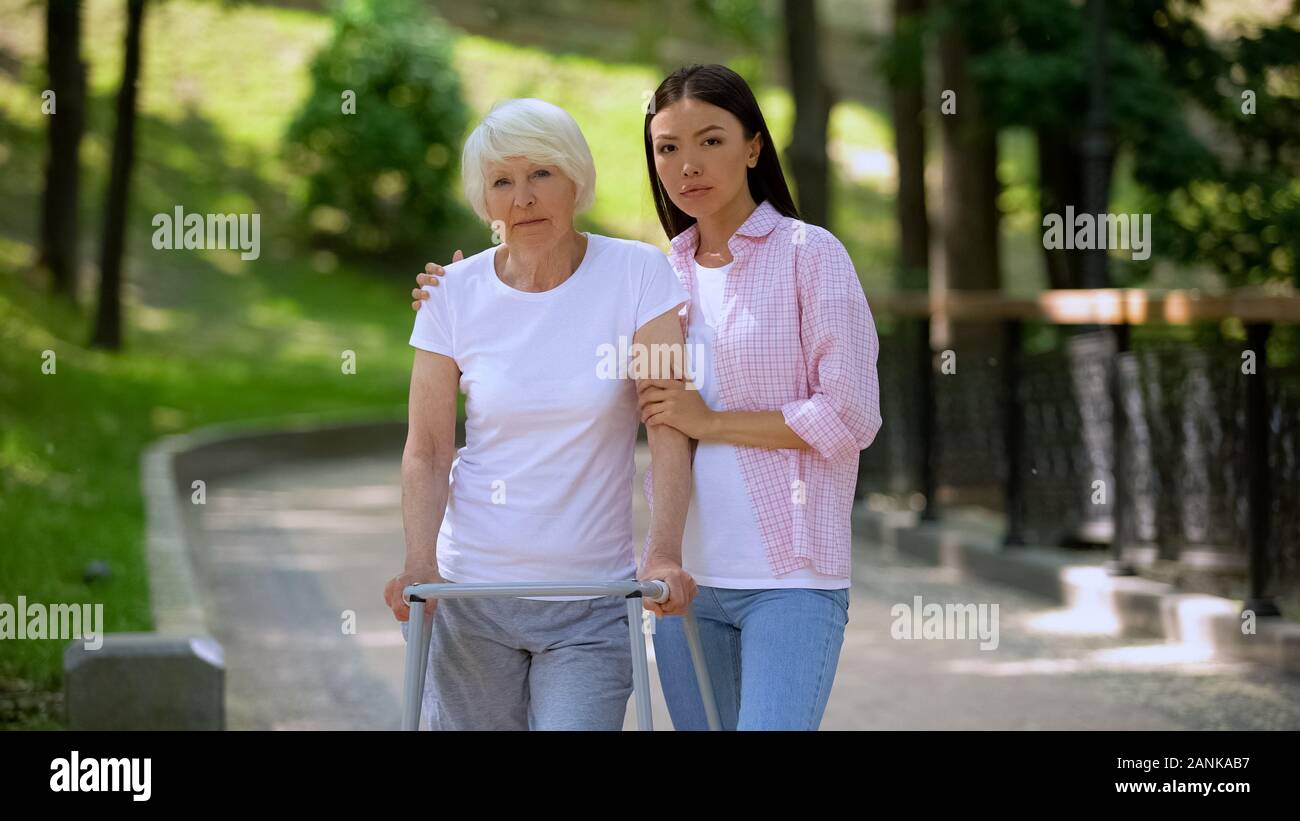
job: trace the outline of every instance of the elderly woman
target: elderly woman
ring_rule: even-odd
[[[681,541],[691,489],[687,436],[667,426],[649,433],[658,502],[640,567],[633,551],[632,486],[639,415],[636,383],[599,367],[598,351],[684,344],[677,311],[688,299],[664,254],[649,244],[575,231],[574,216],[593,202],[595,170],[589,148],[575,121],[564,111],[540,100],[520,99],[496,106],[469,136],[462,155],[465,198],[503,243],[449,266],[450,277],[417,316],[409,343],[416,348],[410,389],[408,434],[402,465],[406,566],[386,586],[384,598],[400,622],[410,617],[401,591],[412,583],[664,578],[673,593],[666,603],[645,607],[661,614],[683,614],[697,588],[681,566]],[[540,597],[431,601],[432,636],[424,716],[435,729],[620,729],[632,687],[626,606],[614,597]],[[457,391],[466,392],[466,446],[455,452]]]

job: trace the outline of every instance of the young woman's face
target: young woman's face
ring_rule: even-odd
[[[507,242],[545,245],[572,230],[576,197],[576,185],[555,166],[537,163],[523,157],[510,157],[501,162],[490,164],[486,170],[486,207],[493,226]]]
[[[650,133],[658,177],[672,202],[686,214],[698,220],[715,212],[735,199],[747,184],[747,170],[756,166],[763,138],[758,134],[746,141],[741,122],[726,109],[687,96],[659,110],[651,120]]]

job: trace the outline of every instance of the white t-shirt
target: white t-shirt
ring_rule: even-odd
[[[440,287],[425,286],[430,296],[416,316],[410,345],[453,358],[461,371],[460,388],[466,395],[466,443],[452,465],[448,506],[438,537],[438,571],[451,582],[539,582],[628,579],[636,577],[631,506],[635,443],[640,419],[634,379],[612,378],[599,366],[608,346],[627,352],[639,327],[688,300],[664,253],[649,244],[588,234],[588,248],[577,270],[557,287],[543,292],[524,292],[507,285],[495,274],[495,247],[448,266]],[[531,597],[570,601],[591,596]]]
[[[850,587],[850,579],[819,574],[809,566],[774,577],[767,561],[762,537],[733,445],[719,442],[699,442],[694,456],[692,498],[683,538],[683,567],[699,585],[731,589],[794,588],[836,589]],[[724,286],[731,264],[718,268],[706,268],[695,262],[696,290],[692,297],[688,341],[697,356],[697,381],[703,401],[713,410],[725,410],[714,368],[715,331],[725,313]]]

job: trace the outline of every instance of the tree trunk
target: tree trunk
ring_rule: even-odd
[[[901,290],[925,290],[928,286],[929,258],[929,229],[925,183],[926,140],[923,116],[924,108],[924,68],[920,50],[908,52],[915,58],[898,67],[891,86],[891,95],[898,167],[898,185],[896,208],[900,239],[900,256],[896,284]],[[924,11],[925,0],[894,0],[895,39],[917,36],[914,29]]]
[[[1083,159],[1078,142],[1070,132],[1041,127],[1036,131],[1039,174],[1040,206],[1042,218],[1054,213],[1064,220],[1067,206],[1073,206],[1076,213],[1082,213]],[[1044,247],[1044,261],[1050,288],[1057,289],[1083,288],[1081,257],[1078,251]],[[1040,221],[1039,232],[1045,231]]]
[[[40,228],[40,247],[37,265],[50,271],[52,292],[75,300],[78,264],[79,145],[84,131],[85,115],[85,65],[81,59],[80,41],[81,9],[79,0],[48,0],[46,42],[49,90],[53,92],[53,113],[49,113],[48,150]]]
[[[1105,0],[1086,0],[1090,34],[1089,63],[1089,105],[1082,145],[1083,168],[1082,197],[1085,211],[1094,216],[1108,211],[1113,156],[1109,132],[1109,114],[1107,85],[1106,28]],[[1100,248],[1082,251],[1081,277],[1084,288],[1105,288],[1110,286],[1108,251]]]
[[[794,100],[795,115],[792,140],[787,155],[796,186],[799,211],[805,222],[822,226],[827,224],[829,208],[827,141],[831,94],[823,78],[818,56],[819,48],[815,1],[784,0],[784,11],[791,93]]]
[[[117,115],[109,183],[106,196],[98,310],[91,345],[119,350],[122,345],[122,320],[121,287],[127,213],[129,205],[129,187],[134,155],[134,139],[144,0],[129,0],[124,66],[117,104]]]
[[[1009,375],[1008,343],[1016,343],[1014,326],[995,321],[932,321],[932,340],[937,350],[955,353],[956,375],[934,377],[934,431],[935,495],[940,504],[998,504],[988,492],[993,486],[971,469],[967,450],[973,447],[986,461],[980,470],[987,476],[1009,475],[1018,465],[1009,434],[1001,447],[982,444],[993,431],[1014,432]],[[945,99],[957,107],[945,113],[944,99],[940,100],[943,146],[943,266],[945,287],[952,290],[1001,291],[997,158],[997,133],[983,112],[978,89],[969,72],[968,60],[970,45],[958,24],[952,24],[939,37],[939,63]]]
[[[999,240],[1000,214],[997,203],[999,184],[997,177],[997,135],[983,115],[978,91],[967,69],[967,46],[960,32],[951,26],[940,38],[940,66],[944,89],[956,92],[956,113],[941,114],[943,140],[944,182],[944,245],[948,287],[954,289],[1001,289]]]

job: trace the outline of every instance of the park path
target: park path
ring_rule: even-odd
[[[1152,640],[1121,639],[1087,632],[1088,623],[1036,596],[944,569],[888,558],[861,543],[856,547],[849,625],[823,729],[1300,729],[1300,681],[1246,665],[1200,660],[1195,650]],[[206,505],[193,508],[197,575],[214,633],[225,649],[227,666],[227,722],[231,729],[391,729],[399,723],[404,641],[382,599],[382,584],[401,566],[403,547],[400,513],[399,452],[364,458],[295,462],[209,482]],[[907,641],[890,638],[891,607],[920,595],[924,602],[998,603],[1000,634],[997,650],[980,650],[978,640]],[[638,534],[643,533],[647,518],[639,486],[648,455],[641,445],[635,494]],[[656,729],[671,728],[652,666]],[[355,617],[355,633],[344,633],[344,619]]]

